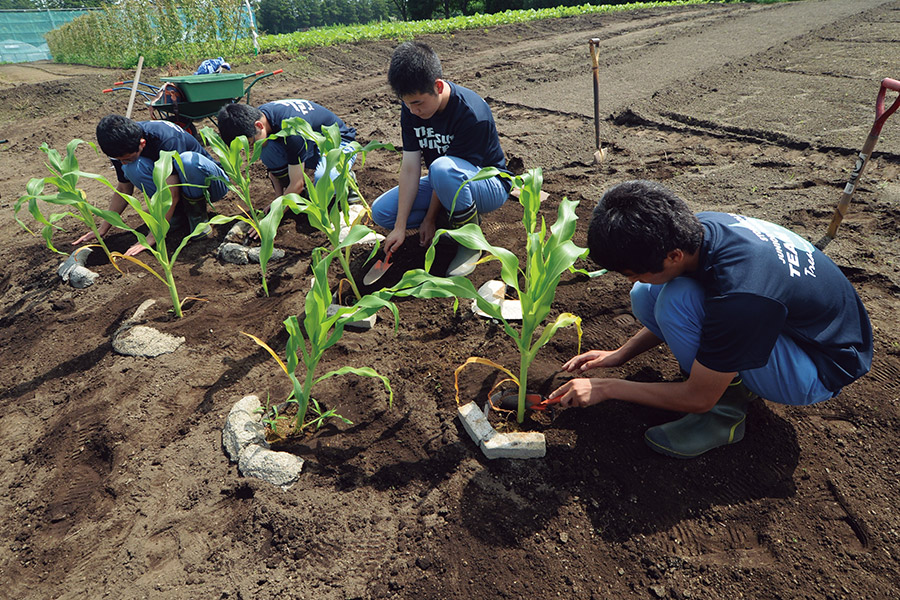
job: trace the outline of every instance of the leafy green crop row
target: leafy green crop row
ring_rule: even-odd
[[[136,0],[123,0],[116,4],[80,17],[47,35],[49,47],[56,61],[89,64],[99,66],[130,68],[137,64],[139,55],[144,55],[146,66],[162,66],[174,63],[197,63],[210,56],[225,56],[232,61],[253,56],[255,51],[246,23],[242,4],[226,0],[161,0],[155,4]],[[317,28],[293,33],[258,37],[259,53],[297,52],[306,48],[381,39],[410,39],[417,35],[450,33],[461,30],[486,28],[515,23],[588,14],[597,14],[663,6],[677,6],[713,3],[717,0],[670,0],[659,2],[634,2],[625,4],[566,6],[551,8],[520,10],[409,22],[386,21],[362,25]]]

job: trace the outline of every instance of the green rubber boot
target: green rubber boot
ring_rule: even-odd
[[[479,259],[481,258],[481,251],[459,245],[456,255],[449,264],[446,275],[449,277],[456,276],[465,276],[473,272]],[[467,224],[472,223],[480,226],[480,218],[474,203],[471,207],[463,212],[457,213],[450,216],[449,225],[449,229],[457,229]]]
[[[745,387],[740,378],[731,383],[715,406],[706,413],[689,414],[678,420],[648,429],[645,434],[645,441],[655,451],[671,457],[685,459],[696,457],[712,449],[741,441],[744,437],[747,405],[758,396]]]

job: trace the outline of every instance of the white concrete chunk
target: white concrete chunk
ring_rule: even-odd
[[[498,433],[492,437],[481,442],[481,448],[484,454],[488,459],[503,458],[513,458],[518,459],[539,458],[546,455],[546,447],[545,436],[538,432],[524,432],[522,433]]]
[[[261,421],[262,414],[247,411],[242,408],[250,408],[254,403],[247,398],[252,398],[258,407],[259,403],[255,396],[244,397],[244,399],[233,407],[227,418],[223,431],[223,445],[232,462],[237,462],[242,451],[247,447],[253,445],[268,448],[269,445],[265,438],[265,427]]]
[[[366,318],[346,323],[345,328],[363,331],[371,330],[375,325],[377,318],[377,314],[373,314]],[[327,318],[335,315],[342,306],[335,304],[330,304],[326,312]]]
[[[485,415],[474,401],[462,406],[458,407],[458,410],[462,424],[474,442],[479,446],[484,441],[498,435],[494,429],[489,423]]]
[[[276,452],[264,447],[254,444],[250,444],[241,451],[238,462],[238,467],[242,475],[246,477],[255,477],[276,485],[287,490],[299,480],[304,462],[302,458],[288,452]]]

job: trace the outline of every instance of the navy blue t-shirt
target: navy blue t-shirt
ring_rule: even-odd
[[[697,215],[704,227],[704,239],[700,249],[700,269],[690,275],[700,281],[706,292],[706,316],[702,328],[700,345],[696,358],[704,367],[721,372],[732,372],[761,367],[766,364],[779,334],[784,333],[794,340],[811,358],[825,387],[836,394],[844,386],[865,374],[870,369],[873,352],[872,330],[866,310],[855,290],[833,261],[803,238],[779,226],[760,220],[733,214],[702,212]]]
[[[320,132],[322,127],[338,123],[342,140],[347,142],[355,140],[356,130],[348,126],[330,110],[314,102],[299,99],[275,101],[261,105],[259,109],[266,117],[274,133],[281,131],[282,121],[299,116],[309,123],[314,131]],[[314,169],[320,160],[319,150],[315,143],[309,142],[301,135],[293,135],[288,137],[269,141],[264,147],[261,154],[261,160],[269,170],[279,170],[291,165],[303,164],[308,169]]]
[[[450,97],[445,109],[426,120],[416,116],[403,104],[401,111],[401,124],[403,149],[410,152],[421,151],[426,167],[430,165],[437,157],[452,156],[463,159],[480,168],[492,166],[506,172],[506,162],[492,114],[486,102],[476,93],[466,88],[447,82],[451,87]]]
[[[166,120],[154,120],[137,122],[143,131],[143,137],[147,143],[139,156],[146,158],[155,163],[159,159],[161,151],[175,151],[179,153],[188,151],[200,153],[213,160],[209,154],[197,140],[178,125]],[[129,182],[123,172],[121,162],[115,159],[110,159],[116,171],[118,181],[124,183]]]

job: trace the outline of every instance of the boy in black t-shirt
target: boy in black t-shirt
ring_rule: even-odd
[[[771,223],[734,214],[704,212],[694,215],[687,205],[664,186],[646,181],[632,181],[616,185],[604,194],[594,211],[588,234],[590,257],[600,266],[623,274],[634,283],[631,293],[633,311],[644,327],[616,351],[592,350],[570,359],[562,368],[575,374],[599,367],[616,367],[660,343],[667,343],[688,378],[682,382],[651,383],[599,378],[576,378],[554,391],[562,406],[587,406],[611,398],[690,413],[677,421],[650,428],[644,436],[651,449],[676,458],[691,458],[716,447],[740,441],[743,437],[747,402],[757,396],[782,404],[805,405],[827,400],[870,370],[873,351],[872,329],[865,308],[849,281],[829,258],[802,237]]]
[[[453,202],[460,185],[484,167],[494,167],[506,172],[506,163],[490,108],[477,93],[443,79],[439,58],[429,46],[419,42],[406,42],[397,47],[393,53],[388,73],[388,80],[393,90],[402,101],[401,122],[403,148],[399,185],[376,199],[372,205],[373,220],[380,226],[391,230],[384,242],[385,252],[392,252],[404,244],[407,227],[418,228],[420,245],[428,246],[434,237],[438,217],[442,211],[449,216],[450,228],[456,228],[470,222],[479,223],[479,215],[498,209],[506,201],[509,191],[508,180],[498,177],[466,185]],[[478,251],[460,247],[448,270],[447,275],[466,275],[472,272],[480,255]],[[420,176],[423,162],[428,169],[427,176]]]
[[[175,151],[179,153],[184,170],[175,161],[172,173],[167,180],[172,192],[172,205],[165,218],[170,221],[177,210],[186,219],[189,231],[207,219],[206,194],[213,203],[226,195],[227,187],[224,181],[213,179],[217,177],[227,179],[225,173],[194,137],[172,122],[162,120],[137,122],[120,115],[108,115],[99,122],[96,129],[97,140],[102,151],[109,156],[117,174],[117,192],[133,195],[136,188],[151,197],[156,190],[152,175],[154,166],[162,151]],[[109,202],[109,210],[122,214],[128,205],[119,193],[114,192]],[[136,255],[146,248],[137,242],[124,253],[129,256]],[[88,232],[72,243],[78,246],[95,238],[93,232]],[[98,226],[98,233],[103,237],[112,226],[105,221]],[[151,245],[155,243],[152,234],[146,237]],[[183,196],[186,202],[180,202]]]
[[[323,126],[339,124],[342,142],[341,147],[348,151],[356,136],[356,131],[328,109],[314,102],[300,99],[288,99],[270,102],[256,107],[238,103],[223,105],[217,116],[217,122],[222,139],[229,144],[237,137],[243,135],[247,137],[251,144],[281,131],[282,121],[299,116],[309,123],[313,131],[320,132]],[[289,193],[301,194],[305,186],[304,169],[315,183],[324,175],[325,163],[316,144],[307,140],[301,135],[292,135],[287,137],[266,141],[260,159],[267,168],[277,197]]]

